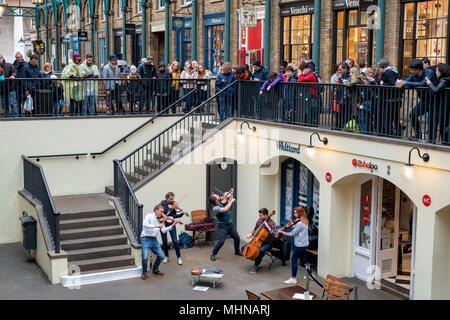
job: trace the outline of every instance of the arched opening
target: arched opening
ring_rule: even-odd
[[[341,179],[332,186],[331,199],[332,212],[330,241],[331,245],[330,252],[340,247],[339,254],[331,253],[329,257],[336,271],[346,276],[353,276],[370,284],[405,298],[412,298],[413,284],[414,280],[410,274],[414,267],[414,257],[416,221],[417,208],[407,194],[387,179],[371,174],[355,174]]]
[[[281,156],[277,156],[266,161],[260,168],[259,194],[260,198],[259,201],[260,205],[269,208],[278,208],[277,214],[278,214],[280,228],[294,219],[294,208],[300,206],[304,207],[309,221],[309,244],[307,254],[307,259],[316,271],[318,267],[319,217],[320,189],[320,184],[316,176],[308,166],[293,157]]]
[[[433,290],[431,299],[450,299],[450,252],[449,248],[450,240],[450,205],[436,212],[435,222],[434,239],[433,263],[432,270],[432,284]]]

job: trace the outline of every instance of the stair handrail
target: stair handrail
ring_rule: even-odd
[[[228,89],[235,85],[239,81],[237,80],[236,80],[223,89],[218,92],[217,92],[202,103],[200,105],[193,109],[183,117],[178,120],[157,134],[152,138],[146,142],[144,143],[119,161],[119,162],[123,162],[128,158],[147,145],[155,140],[160,136],[174,127],[183,121],[194,113],[198,110],[199,110],[209,103],[214,99],[218,97],[224,92]]]
[[[42,166],[38,163],[32,160],[26,156],[22,154],[23,162],[24,189],[28,191],[32,196],[40,201],[42,205],[45,218],[53,241],[55,251],[56,255],[60,253],[60,212],[56,210],[53,200]],[[35,168],[39,171],[39,177],[34,177],[27,164]],[[40,180],[39,182],[33,178]],[[40,186],[35,183],[40,183]]]
[[[181,102],[191,95],[195,94],[197,90],[192,90],[192,91],[185,95],[184,95],[176,101],[163,110],[153,117],[124,136],[115,142],[105,149],[103,151],[99,152],[90,153],[90,155],[94,158],[97,156],[102,155],[122,142],[126,142],[126,139],[144,127],[150,123],[152,123],[158,118],[169,110],[174,106]]]
[[[134,234],[136,241],[141,245],[140,236],[142,231],[143,217],[143,205],[139,203],[135,194],[129,182],[123,169],[118,160],[114,160],[114,197],[117,197],[120,201],[122,208]],[[119,187],[119,180],[125,181],[126,190],[121,190],[125,192],[120,192]],[[129,195],[133,203],[129,204]],[[130,206],[133,210],[133,215],[130,211]],[[134,215],[135,213],[137,216],[136,218]]]

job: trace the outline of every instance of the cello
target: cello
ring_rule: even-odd
[[[259,254],[261,246],[266,239],[268,237],[269,233],[267,229],[264,225],[264,223],[262,223],[260,227],[255,231],[254,231],[252,235],[252,239],[250,241],[245,247],[243,250],[243,255],[247,258],[251,260],[256,260]],[[266,221],[276,214],[275,210],[273,210],[266,220],[264,221]]]

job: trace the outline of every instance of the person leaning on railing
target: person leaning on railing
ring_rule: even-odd
[[[85,88],[85,98],[83,102],[83,115],[85,116],[87,115],[88,105],[89,104],[90,111],[90,115],[95,115],[96,111],[96,100],[98,96],[99,92],[99,86],[98,81],[100,74],[97,66],[93,62],[93,54],[88,53],[84,62],[79,67],[81,77],[86,80],[84,88]]]
[[[438,85],[435,85],[427,76],[426,82],[432,93],[435,97],[436,95],[435,104],[430,111],[430,115],[429,116],[430,120],[433,124],[430,128],[431,142],[435,143],[437,139],[437,130],[439,127],[439,136],[443,144],[450,144],[450,74],[449,65],[441,63],[437,66],[436,71]]]
[[[128,81],[127,82],[127,95],[130,108],[130,112],[137,112],[139,111],[139,107],[142,90],[142,84],[141,86],[140,76],[137,72],[137,70],[136,66],[132,65],[130,68],[130,72],[128,76],[127,77]]]
[[[4,116],[8,118],[9,114],[10,104],[12,107],[12,115],[15,117],[19,116],[17,101],[16,85],[16,81],[14,80],[17,76],[17,72],[12,63],[7,63],[2,55],[0,55],[0,66],[4,71],[4,75],[6,80],[5,85],[1,93],[3,110],[4,110]]]
[[[190,61],[186,61],[184,66],[184,70],[181,72],[180,81],[182,85],[183,89],[183,93],[186,97],[191,91],[195,89],[195,81],[191,81],[194,77],[194,70],[191,62]],[[193,106],[194,102],[194,98],[192,94],[185,98],[185,107],[184,112],[188,114],[191,110]]]
[[[104,80],[104,86],[107,92],[107,113],[111,113],[114,114],[114,106],[113,102],[115,102],[117,106],[117,112],[123,112],[123,106],[121,96],[121,83],[120,79],[121,75],[120,70],[118,66],[118,57],[112,54],[109,58],[109,62],[103,69],[102,77]],[[112,80],[105,80],[107,79],[114,79]]]
[[[179,95],[180,83],[180,79],[181,75],[180,66],[179,62],[176,60],[172,62],[172,63],[168,68],[171,75],[172,81],[171,80],[169,99],[169,104],[171,105],[177,100],[178,100]],[[176,106],[172,106],[172,113],[175,114],[177,110],[176,111]]]
[[[197,87],[197,92],[196,96],[197,106],[199,105],[203,102],[207,100],[208,91],[208,87],[209,81],[211,78],[209,74],[206,70],[204,66],[202,64],[198,64],[198,71],[194,73],[194,77],[197,81],[196,85]]]
[[[28,95],[30,95],[33,101],[33,110],[28,112],[30,114],[34,114],[39,107],[36,103],[37,90],[39,87],[39,83],[37,79],[41,78],[41,73],[38,66],[38,56],[33,54],[30,57],[29,63],[26,66],[24,70],[24,78],[29,79],[25,81],[25,100]]]

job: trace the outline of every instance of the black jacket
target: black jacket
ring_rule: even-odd
[[[4,92],[9,92],[14,90],[16,81],[15,80],[11,80],[8,78],[12,76],[17,77],[17,72],[13,65],[13,64],[3,61],[3,62],[0,66],[4,71],[5,81],[2,87],[6,89],[1,91]]]
[[[163,71],[164,72],[158,71],[156,74],[156,78],[159,79],[156,83],[156,95],[161,96],[167,96],[169,91],[171,81],[167,79],[171,79],[171,75],[167,70]],[[167,80],[162,80],[165,79]]]
[[[401,79],[401,78],[396,68],[394,67],[388,67],[384,72],[381,77],[381,81],[383,81],[383,85],[386,86],[395,86],[397,80]]]
[[[441,105],[443,107],[447,106],[447,111],[450,112],[450,76],[445,78],[440,78],[438,79],[438,83],[436,86],[432,83],[431,82],[428,86],[433,94],[437,95],[437,105]],[[445,102],[445,98],[446,100],[446,105]]]
[[[26,67],[24,72],[25,78],[30,79],[37,79],[41,78],[41,73],[39,69],[38,65],[32,66],[32,65],[28,63]],[[33,86],[35,88],[33,89],[38,89],[39,85],[39,81],[37,80],[27,80],[25,86],[26,90],[30,90]]]

